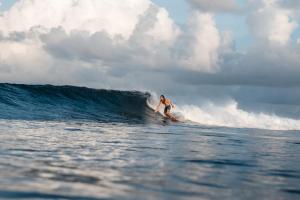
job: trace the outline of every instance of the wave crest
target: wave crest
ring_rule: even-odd
[[[146,101],[149,96],[149,93],[106,90],[99,90],[80,87],[66,86],[36,85],[37,86],[25,85],[0,84],[0,109],[6,112],[0,113],[0,118],[5,119],[43,120],[66,120],[70,119],[87,120],[93,120],[105,122],[112,122],[137,121],[146,120],[147,116],[149,116],[150,112],[146,105]]]

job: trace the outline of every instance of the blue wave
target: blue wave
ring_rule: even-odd
[[[90,120],[102,122],[142,122],[154,119],[152,111],[147,106],[146,100],[150,97],[149,93],[122,91],[89,89],[83,87],[65,86],[39,85],[1,84],[0,85],[0,108],[2,112],[0,114],[1,119],[35,120]]]

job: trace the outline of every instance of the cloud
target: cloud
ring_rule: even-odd
[[[144,71],[144,77],[151,70],[155,73],[186,85],[246,85],[278,87],[276,86],[288,87],[300,85],[295,75],[299,70],[299,47],[289,46],[291,36],[296,26],[296,21],[292,19],[289,10],[283,8],[275,1],[251,1],[249,5],[254,10],[249,10],[248,22],[254,37],[254,43],[246,53],[239,53],[234,50],[232,35],[228,32],[221,32],[215,22],[214,15],[193,10],[184,29],[178,27],[170,17],[165,9],[157,6],[148,0],[128,0],[122,3],[114,1],[105,0],[101,2],[93,0],[84,1],[80,0],[75,3],[70,0],[54,4],[53,1],[21,0],[0,18],[2,37],[0,43],[6,51],[0,51],[1,65],[2,71],[14,71],[7,69],[19,67],[21,72],[30,65],[35,66],[37,71],[44,71],[45,77],[50,68],[64,68],[65,63],[84,66],[89,69],[98,66],[99,73],[108,74],[120,77],[135,71]],[[23,76],[14,76],[3,73],[2,79],[15,81],[24,80]],[[51,80],[55,83],[55,77],[50,74],[42,80]],[[41,80],[29,75],[27,80]],[[84,9],[90,12],[79,12],[78,9]],[[13,16],[19,18],[19,20],[13,20]],[[72,77],[81,77],[79,74]],[[48,17],[54,13],[54,17]],[[30,53],[26,57],[26,51]],[[116,87],[119,85],[111,83]],[[71,17],[75,15],[75,20]]]
[[[221,44],[221,35],[219,31],[216,26],[213,15],[199,12],[195,11],[191,16],[188,25],[188,29],[186,33],[182,35],[178,42],[178,49],[180,49],[177,55],[179,57],[178,62],[183,66],[195,71],[208,72],[213,72],[218,69],[218,65],[219,51]]]
[[[253,35],[259,39],[274,43],[274,42],[283,45],[287,44],[290,40],[292,34],[298,26],[297,21],[292,19],[292,14],[291,10],[280,7],[276,0],[266,0],[262,2],[262,5],[257,8],[251,15],[248,21],[250,25]]]
[[[294,9],[299,9],[300,7],[300,3],[299,1],[291,0],[281,0],[280,3],[281,5],[287,8]]]
[[[239,8],[238,4],[237,4],[236,0],[197,0],[188,0],[188,1],[191,5],[194,8],[202,10],[200,11],[211,12],[236,12]]]
[[[135,1],[137,0],[125,0],[121,3],[118,1],[111,1],[105,0],[100,2],[96,0],[90,0],[86,1],[82,0],[75,1],[69,0],[62,1],[58,0],[48,0],[44,1],[32,0],[33,1],[25,0],[20,0],[7,12],[5,12],[3,17],[0,20],[0,26],[4,34],[11,32],[18,31],[16,32],[28,31],[34,27],[39,27],[45,29],[55,28],[61,26],[68,32],[72,30],[80,30],[92,33],[105,30],[109,34],[114,35],[119,34],[125,37],[129,37],[135,26],[138,21],[138,16],[144,13],[148,8],[151,2],[147,0]]]
[[[0,69],[7,72],[0,74],[1,80],[8,82],[23,82],[36,83],[40,82],[56,84],[74,84],[89,85],[86,77],[99,77],[97,87],[112,87],[116,88],[127,85],[114,80],[115,76],[119,78],[124,77],[132,71],[157,69],[168,67],[171,61],[170,48],[180,33],[180,29],[175,24],[164,8],[158,7],[147,0],[141,1],[135,1],[129,0],[125,2],[116,4],[109,1],[79,1],[74,5],[66,1],[43,12],[59,14],[43,24],[45,16],[36,13],[38,17],[33,17],[31,11],[38,12],[39,8],[48,5],[48,1],[42,4],[38,1],[28,1],[24,0],[18,2],[12,9],[4,14],[0,21],[3,25],[1,40],[2,49],[10,49],[10,51],[0,51]],[[89,19],[84,12],[77,13],[77,9],[84,7],[82,3],[88,5],[94,2],[98,16],[93,16],[97,22],[91,29],[81,25],[94,21]],[[120,21],[130,28],[133,23],[131,30],[124,29],[114,22],[121,18],[126,21]],[[102,16],[110,10],[117,10],[107,22]],[[15,12],[21,13],[23,19],[17,23],[12,21]],[[76,27],[68,16],[76,15],[80,22]],[[21,74],[29,70],[36,71],[40,71],[39,76],[34,73]],[[38,58],[47,62],[37,62],[32,58]],[[32,66],[27,61],[31,57]],[[145,8],[144,12],[139,11],[141,7]],[[107,77],[104,82],[100,77]],[[27,51],[31,53],[26,56]],[[49,1],[50,6],[53,1]]]

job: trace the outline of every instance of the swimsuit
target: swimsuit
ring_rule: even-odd
[[[167,105],[166,107],[165,105],[164,113],[166,113],[171,110],[171,105]]]
[[[171,109],[171,101],[169,100],[165,100],[160,102],[165,105],[164,113],[168,113]],[[168,101],[168,106],[167,104]]]

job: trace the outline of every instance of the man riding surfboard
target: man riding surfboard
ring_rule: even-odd
[[[160,96],[160,101],[155,111],[156,112],[158,112],[160,108],[161,105],[164,105],[165,106],[164,111],[164,115],[174,121],[177,121],[177,119],[171,115],[170,110],[171,112],[171,108],[175,108],[175,106],[170,99],[165,98],[165,96],[163,95]]]

